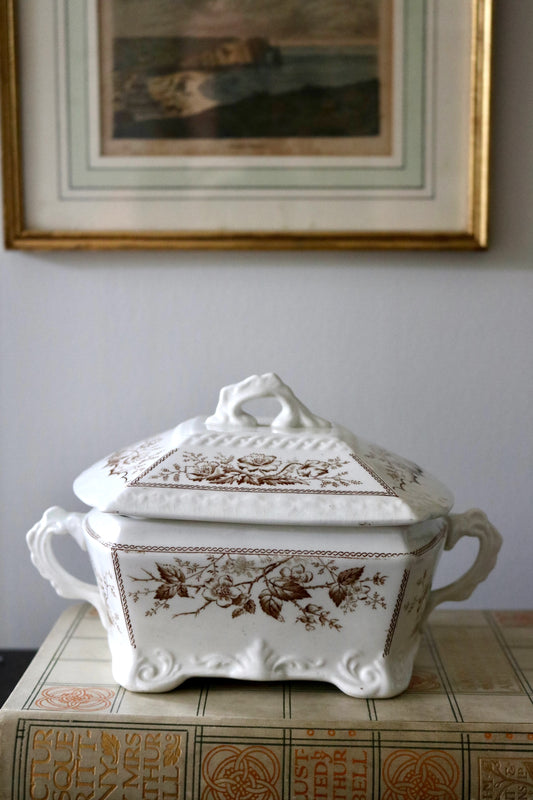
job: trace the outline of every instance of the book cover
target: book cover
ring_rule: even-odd
[[[409,691],[396,698],[368,701],[345,696],[334,686],[312,682],[255,683],[194,678],[173,692],[149,695],[126,692],[113,681],[106,636],[95,611],[88,605],[74,605],[63,613],[0,713],[0,799],[5,800],[84,800],[110,798],[148,798],[197,800],[414,800],[418,798],[533,799],[533,611],[435,611],[426,626]]]

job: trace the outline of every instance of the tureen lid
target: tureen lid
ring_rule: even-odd
[[[399,525],[410,524],[446,514],[453,505],[453,497],[447,488],[420,467],[356,436],[344,428],[314,415],[296,398],[291,389],[272,373],[251,376],[242,382],[222,388],[215,413],[211,416],[190,419],[175,428],[114,452],[82,473],[74,482],[74,491],[82,501],[103,511],[146,517],[219,521],[298,524],[359,525]],[[261,423],[241,408],[244,403],[262,397],[275,397],[282,409],[271,423]]]

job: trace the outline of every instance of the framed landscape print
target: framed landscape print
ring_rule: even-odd
[[[25,249],[110,248],[359,249],[368,248],[484,248],[487,242],[491,22],[492,0],[1,0],[4,209],[6,246]]]

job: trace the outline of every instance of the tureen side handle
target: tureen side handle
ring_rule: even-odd
[[[271,423],[271,428],[277,430],[291,430],[303,428],[312,429],[317,428],[322,429],[331,427],[331,423],[314,414],[296,397],[291,389],[274,373],[266,373],[262,375],[253,375],[238,383],[224,387],[220,391],[217,407],[214,414],[206,419],[206,427],[215,429],[226,428],[235,429],[255,427],[258,425],[256,418],[244,411],[241,406],[250,400],[272,397],[278,400],[281,406],[281,410]]]
[[[502,541],[501,535],[489,521],[484,512],[478,509],[472,509],[463,513],[448,516],[448,529],[444,549],[451,550],[463,536],[476,537],[479,541],[479,548],[475,561],[468,571],[457,580],[443,587],[431,591],[429,596],[424,615],[424,620],[435,607],[445,601],[461,601],[470,597],[477,585],[486,579],[490,572],[494,569]]]
[[[80,580],[65,570],[57,560],[52,549],[52,538],[56,535],[70,534],[82,550],[86,550],[82,524],[85,514],[77,512],[67,512],[60,507],[54,506],[46,510],[40,521],[35,524],[26,535],[26,539],[31,555],[31,560],[41,575],[50,582],[59,596],[69,599],[83,600],[92,604],[96,609],[105,628],[109,628],[109,622],[105,607],[100,596],[97,586]]]

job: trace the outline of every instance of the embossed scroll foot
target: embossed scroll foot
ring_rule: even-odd
[[[168,650],[157,648],[147,653],[142,651],[132,650],[128,653],[123,650],[112,652],[112,670],[115,681],[129,691],[138,692],[164,692],[173,690],[183,683],[191,675],[183,671],[182,666]]]
[[[222,677],[243,680],[274,681],[296,679],[316,680],[331,683],[346,695],[361,698],[380,698],[393,697],[406,689],[410,681],[414,658],[414,650],[392,661],[380,655],[373,660],[358,651],[345,653],[339,661],[329,661],[325,658],[310,659],[281,655],[271,648],[265,640],[257,639],[249,647],[235,655],[217,653],[185,656],[184,662],[170,651],[157,647],[149,651],[112,647],[114,679],[127,690],[137,692],[163,692],[173,690],[190,677]]]
[[[380,656],[369,662],[357,652],[347,653],[339,664],[336,671],[331,673],[327,679],[348,696],[363,698],[384,698],[393,697],[401,693],[408,687],[411,677],[415,651],[403,658],[396,658],[391,664],[391,660]]]

